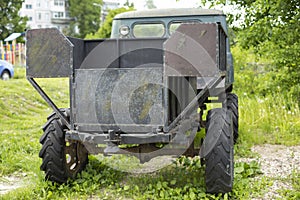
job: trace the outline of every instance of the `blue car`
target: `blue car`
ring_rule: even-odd
[[[13,65],[7,62],[8,61],[0,60],[0,78],[3,80],[7,80],[13,77],[14,75],[14,70]]]

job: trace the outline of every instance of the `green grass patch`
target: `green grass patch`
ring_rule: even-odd
[[[274,79],[279,76],[285,76],[287,75],[272,71],[273,67],[268,60],[256,57],[251,50],[242,50],[238,45],[231,49],[234,55],[235,77],[235,83],[234,88],[239,97],[240,130],[240,141],[252,144],[262,144],[267,143],[272,144],[295,145],[300,144],[300,101],[295,97],[294,92],[275,84]]]
[[[300,199],[300,171],[294,170],[293,170],[292,174],[288,177],[286,181],[294,188],[292,189],[282,189],[279,191],[280,195],[284,196],[288,199]]]
[[[252,164],[240,163],[236,164],[237,171],[235,175],[236,179],[233,192],[223,195],[213,195],[205,193],[204,178],[204,168],[200,163],[199,159],[184,158],[161,170],[153,173],[136,175],[118,171],[108,167],[90,155],[90,162],[85,170],[78,176],[76,180],[71,180],[66,184],[59,185],[50,183],[44,181],[42,176],[32,176],[27,187],[18,189],[4,196],[3,199],[32,199],[33,197],[36,199],[88,199],[92,198],[101,199],[209,199],[250,199],[253,195],[259,196],[262,188],[271,183],[264,179],[261,181],[255,181],[254,177],[260,174],[257,163],[253,162]]]
[[[113,169],[104,164],[108,162],[112,162],[119,158],[108,158],[98,159],[94,156],[89,156],[90,161],[86,169],[80,174],[76,180],[70,180],[67,184],[57,185],[44,181],[44,173],[39,170],[41,161],[38,157],[38,153],[41,147],[38,140],[42,134],[41,127],[46,122],[46,118],[52,111],[46,103],[26,80],[24,68],[16,68],[16,77],[8,81],[0,81],[0,117],[1,121],[0,130],[0,177],[17,174],[25,174],[22,187],[0,197],[0,199],[101,199],[248,199],[261,196],[267,186],[273,181],[265,178],[259,180],[255,178],[260,175],[259,165],[255,163],[235,163],[235,179],[233,192],[225,195],[211,195],[205,193],[204,178],[204,168],[201,164],[199,158],[192,159],[183,157],[168,167],[149,174],[130,174]],[[249,150],[252,145],[266,143],[292,145],[299,144],[300,140],[300,112],[297,103],[279,93],[275,96],[271,95],[262,97],[244,93],[242,90],[237,90],[240,104],[240,139],[235,149],[237,157],[256,157]],[[67,107],[69,103],[68,88],[68,79],[37,79],[39,83],[59,107]],[[299,173],[295,172],[292,176],[294,188],[299,189]],[[281,191],[285,194],[291,191]],[[299,194],[294,192],[293,197]],[[204,135],[203,131],[200,135]]]
[[[295,145],[300,144],[300,111],[297,103],[292,101],[291,99],[287,99],[279,94],[275,97],[271,96],[264,97],[260,97],[256,96],[252,97],[246,94],[241,94],[239,97],[240,130],[239,128],[240,136],[240,140],[253,144],[262,144],[267,143],[272,144]]]

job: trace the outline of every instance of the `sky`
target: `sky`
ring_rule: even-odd
[[[177,0],[179,1],[173,0],[153,0],[154,4],[157,8],[197,8],[204,5],[201,5],[201,0]],[[238,13],[243,14],[244,12],[239,9],[238,9],[233,6],[229,6],[225,5],[227,6],[217,6],[213,8],[215,9],[222,10],[225,14],[229,13],[233,14],[237,14]],[[134,3],[135,9],[140,10],[146,9],[145,8],[145,1],[147,0],[129,0],[130,3]],[[125,0],[106,0],[108,1],[112,1],[119,2],[121,6],[122,5],[127,1]],[[241,23],[243,18],[242,16],[241,20],[235,22],[234,24],[237,25]],[[202,8],[208,8],[208,6],[206,6]]]
[[[154,4],[157,8],[186,8],[199,7],[200,5],[201,0],[180,0],[176,2],[176,0],[153,0]],[[145,1],[146,0],[129,0],[130,3],[133,2],[135,7],[137,10],[141,10],[144,9]],[[127,1],[125,0],[119,0],[121,6],[122,5]]]

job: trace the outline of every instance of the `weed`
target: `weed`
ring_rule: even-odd
[[[125,159],[119,156],[109,158],[94,156],[89,156],[90,161],[86,169],[74,180],[70,180],[65,184],[59,185],[44,181],[44,173],[39,170],[41,160],[37,157],[40,149],[39,138],[42,134],[41,127],[45,122],[46,118],[52,111],[44,101],[30,85],[25,78],[25,68],[16,68],[16,77],[7,82],[0,81],[0,117],[1,121],[0,132],[0,177],[17,173],[26,173],[27,175],[24,187],[15,190],[5,195],[0,196],[1,199],[249,199],[260,196],[272,181],[266,178],[256,179],[260,174],[260,169],[258,163],[235,163],[235,179],[233,191],[225,195],[213,195],[205,193],[204,167],[201,163],[199,158],[190,158],[182,157],[167,167],[153,173],[136,175],[127,173],[108,167],[107,162],[119,163]],[[269,95],[263,97],[247,94],[246,95],[242,89],[238,90],[240,106],[240,137],[235,150],[237,157],[256,157],[250,150],[252,144],[277,143],[288,145],[299,144],[300,140],[300,113],[299,108],[293,99],[287,99],[279,93],[275,96]],[[69,103],[67,79],[38,79],[39,83],[60,107],[67,107]],[[290,195],[291,199],[299,197],[299,172],[294,172],[291,176],[292,183],[296,191],[282,191],[283,195]],[[197,138],[197,144],[200,144],[200,140],[205,134],[203,130]],[[136,167],[141,165],[131,158],[129,163]],[[126,165],[120,167],[128,167]]]
[[[288,199],[292,199],[291,200],[295,199],[300,199],[300,171],[294,170],[293,170],[291,174],[287,179],[287,182],[291,184],[293,188],[294,189],[283,189],[279,190],[279,194],[282,196],[284,196]]]

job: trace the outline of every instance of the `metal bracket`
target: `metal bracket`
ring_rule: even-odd
[[[31,84],[37,91],[41,96],[48,104],[53,110],[56,114],[61,120],[63,124],[67,126],[69,130],[71,128],[70,124],[66,117],[55,104],[49,97],[45,92],[38,84],[33,78],[29,78],[29,76],[27,79]]]

